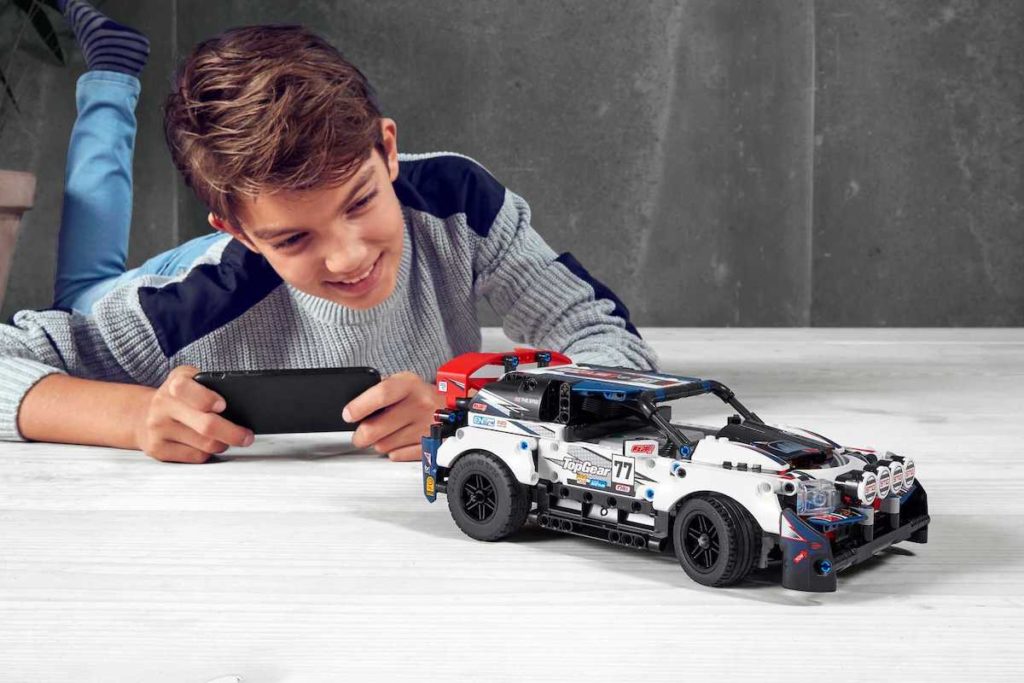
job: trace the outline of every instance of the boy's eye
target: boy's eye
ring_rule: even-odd
[[[283,249],[289,247],[298,243],[306,235],[303,233],[299,233],[289,237],[284,240],[273,245],[273,249]]]
[[[349,211],[357,211],[363,208],[371,202],[377,195],[377,191],[373,191],[365,196],[361,199],[350,206]]]

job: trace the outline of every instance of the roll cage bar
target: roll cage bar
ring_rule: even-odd
[[[438,391],[444,395],[447,410],[458,410],[467,408],[470,393],[494,381],[495,377],[472,377],[477,371],[489,366],[501,366],[506,374],[517,369],[519,365],[536,363],[538,367],[573,364],[570,358],[556,351],[516,347],[512,353],[490,352],[471,352],[460,355],[439,368],[436,377]],[[739,401],[732,390],[716,380],[695,380],[673,386],[650,389],[608,392],[616,395],[613,400],[641,414],[666,435],[685,458],[693,451],[693,443],[657,410],[657,403],[706,394],[713,394],[732,407],[744,420],[761,424],[762,420]],[[581,367],[615,370],[595,365],[581,364]],[[584,390],[579,393],[604,393],[606,392]]]
[[[656,403],[706,394],[713,394],[736,410],[745,421],[763,424],[759,416],[745,407],[735,396],[734,392],[725,385],[715,380],[697,380],[690,383],[664,389],[644,390],[638,393],[634,399],[626,401],[625,404],[635,403],[635,408],[664,433],[684,457],[688,457],[695,444],[681,432],[657,410]]]

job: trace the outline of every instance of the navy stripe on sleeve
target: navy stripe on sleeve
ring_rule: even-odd
[[[591,275],[576,259],[571,253],[565,252],[557,257],[556,262],[561,263],[574,275],[593,287],[596,299],[606,299],[611,301],[616,305],[611,314],[621,317],[624,321],[626,330],[637,337],[642,338],[637,329],[630,321],[629,312],[622,300],[610,289]]]
[[[223,250],[220,263],[200,265],[192,269],[183,280],[159,287],[140,287],[138,293],[140,304],[153,328],[162,351],[168,358],[192,343],[241,316],[281,284],[282,280],[261,254],[254,253],[236,240],[232,240]]]
[[[413,209],[425,212],[442,219],[465,212],[468,225],[479,237],[486,237],[505,200],[505,188],[480,165],[467,158],[453,155],[440,155],[425,158],[400,161],[399,177],[394,183],[394,189],[401,203]]]

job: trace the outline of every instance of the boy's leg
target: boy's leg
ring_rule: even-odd
[[[138,268],[133,271],[128,271],[135,277],[150,274],[173,276],[179,275],[189,270],[193,262],[210,250],[211,246],[218,241],[226,241],[231,238],[225,233],[219,232],[213,232],[206,235],[193,239],[149,259]]]
[[[140,89],[138,78],[148,56],[148,40],[138,31],[112,21],[83,0],[60,0],[58,4],[72,28],[86,58],[90,70],[79,79],[76,94],[78,113],[69,144],[55,286],[55,305],[85,310],[91,307],[90,290],[124,273],[132,206],[132,181],[131,170],[136,128],[134,112]]]
[[[83,289],[74,301],[73,309],[83,313],[88,313],[96,302],[114,288],[146,275],[178,276],[187,271],[195,260],[207,252],[216,241],[228,241],[229,236],[223,233],[212,233],[184,243],[170,250],[161,253],[149,259],[137,268],[125,271],[114,277],[99,281]]]
[[[89,291],[125,272],[132,207],[132,180],[131,171],[136,125],[134,111],[140,88],[138,78],[117,72],[89,71],[79,78],[76,95],[78,113],[69,144],[65,181],[64,199],[58,243],[57,272],[53,305],[87,312],[97,297]]]

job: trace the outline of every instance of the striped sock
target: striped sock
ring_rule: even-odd
[[[123,73],[138,77],[145,66],[149,53],[149,42],[145,35],[135,29],[115,22],[97,10],[84,0],[58,0],[58,6],[71,26],[77,41],[83,52],[89,70],[105,70]]]

